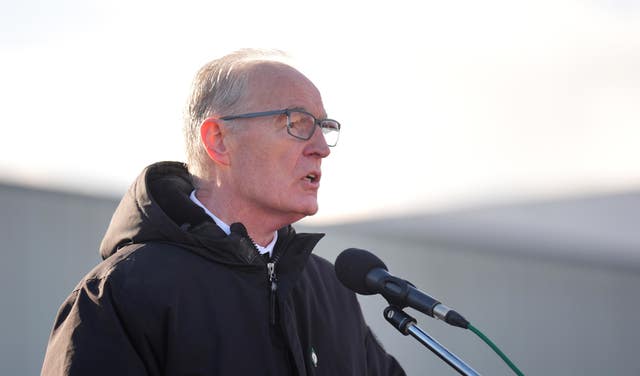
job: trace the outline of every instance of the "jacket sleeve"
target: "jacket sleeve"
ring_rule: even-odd
[[[402,376],[406,375],[404,371],[395,358],[388,354],[376,338],[371,329],[367,327],[367,333],[365,341],[367,361],[367,375]]]
[[[42,376],[74,375],[147,375],[147,369],[131,341],[123,323],[107,278],[85,280],[71,294],[63,304],[58,312],[48,344],[41,374]]]

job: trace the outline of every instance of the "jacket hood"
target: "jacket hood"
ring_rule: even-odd
[[[155,242],[171,243],[190,250],[216,262],[235,265],[246,265],[252,263],[258,254],[253,244],[245,233],[226,235],[204,211],[190,200],[190,194],[195,189],[190,175],[185,164],[178,162],[159,162],[146,167],[126,192],[114,213],[100,246],[100,254],[103,259],[110,257],[120,249],[128,245]],[[324,234],[296,234],[291,225],[279,230],[276,248],[281,244],[294,242],[310,251]]]

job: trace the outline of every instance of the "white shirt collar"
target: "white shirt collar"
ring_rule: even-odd
[[[210,216],[219,227],[228,235],[230,234],[230,226],[224,222],[220,219],[203,205],[200,200],[196,196],[196,190],[193,190],[190,196],[190,198],[193,202],[204,210],[206,214]],[[275,231],[273,239],[265,248],[259,245],[254,243],[258,250],[261,255],[267,253],[272,257],[273,249],[278,237],[277,231]]]

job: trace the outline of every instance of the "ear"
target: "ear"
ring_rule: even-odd
[[[220,120],[213,118],[207,118],[202,124],[200,128],[201,140],[209,157],[215,162],[224,165],[229,165],[229,160],[228,151],[225,142],[225,134],[221,127]]]

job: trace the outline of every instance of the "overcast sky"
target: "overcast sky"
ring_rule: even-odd
[[[329,115],[344,124],[340,142],[324,165],[318,222],[437,210],[477,203],[592,193],[640,188],[640,6],[634,1],[425,1],[360,2],[356,1],[230,1],[221,6],[220,1],[108,1],[83,0],[17,1],[0,3],[0,179],[32,185],[120,195],[145,165],[161,160],[185,160],[181,137],[182,111],[193,75],[204,62],[241,47],[279,48],[291,54],[303,71],[319,86]]]

